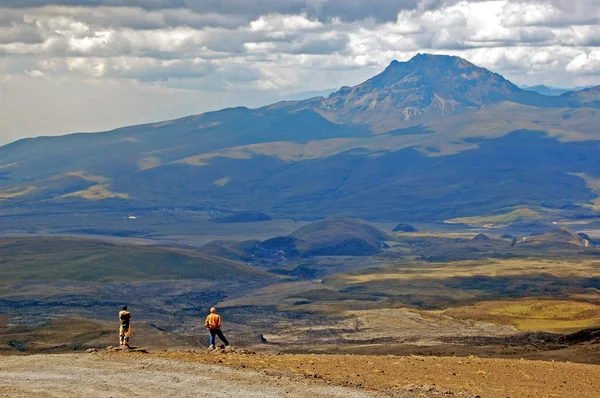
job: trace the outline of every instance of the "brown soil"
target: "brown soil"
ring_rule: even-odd
[[[600,366],[567,363],[518,360],[444,357],[333,355],[267,355],[239,352],[227,353],[223,352],[199,353],[187,351],[166,351],[149,354],[104,351],[88,354],[0,356],[0,397],[64,397],[83,396],[108,397],[121,395],[191,397],[201,395],[209,397],[348,397],[352,398],[375,397],[416,398],[450,397],[517,398],[566,397],[591,398],[600,396]]]
[[[485,398],[512,398],[565,397],[594,398],[600,396],[600,366],[596,365],[520,360],[443,357],[410,357],[346,355],[248,355],[222,354],[200,354],[179,352],[156,354],[160,357],[212,364],[217,364],[241,368],[278,370],[318,378],[326,382],[369,390],[390,391],[410,384],[435,386],[457,393],[465,391],[477,394]]]
[[[20,398],[25,397],[57,398],[86,397],[100,398],[134,396],[149,397],[189,397],[274,398],[278,397],[301,398],[309,397],[367,398],[384,396],[380,393],[320,383],[291,374],[234,369],[227,367],[157,357],[145,354],[120,353],[116,354],[95,354],[40,355],[26,356],[0,356],[0,397]],[[413,398],[417,395],[401,395],[402,398]]]

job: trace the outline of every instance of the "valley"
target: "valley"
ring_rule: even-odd
[[[279,103],[255,109],[239,107],[152,124],[126,127],[108,132],[25,139],[0,147],[0,359],[0,393],[35,394],[3,363],[48,365],[47,360],[67,367],[56,354],[69,353],[77,364],[66,369],[81,378],[97,365],[103,372],[95,382],[109,397],[114,391],[102,384],[115,375],[106,364],[114,360],[121,369],[148,357],[150,366],[168,366],[170,378],[179,369],[219,370],[222,380],[237,380],[240,394],[258,394],[255,378],[269,384],[273,397],[281,393],[276,377],[287,377],[285,386],[299,396],[306,383],[328,383],[315,387],[315,396],[446,396],[445,389],[466,396],[596,396],[589,384],[600,366],[600,184],[599,87],[549,96],[521,89],[499,75],[457,57],[421,54],[406,62],[392,62],[384,71],[363,83],[336,91],[327,96]],[[151,353],[102,351],[117,342],[117,312],[125,304],[132,313],[132,344]],[[204,353],[209,341],[203,320],[214,305],[223,319],[223,330],[235,348]],[[63,376],[50,372],[44,382],[60,396],[65,392]],[[186,371],[180,393],[186,395],[204,379]],[[534,375],[545,381],[534,389],[522,390]],[[560,384],[545,372],[572,373]],[[167,375],[151,374],[159,382]],[[149,394],[159,391],[140,385]]]
[[[64,352],[114,344],[114,309],[125,303],[135,311],[137,344],[147,348],[199,348],[208,344],[202,321],[209,307],[216,305],[225,319],[227,335],[240,346],[260,352],[377,354],[467,356],[472,355],[506,358],[524,358],[596,363],[598,348],[596,334],[576,343],[564,338],[582,330],[600,330],[600,263],[596,246],[584,244],[581,237],[565,228],[528,237],[501,237],[488,230],[486,235],[468,230],[449,232],[391,232],[395,225],[381,224],[382,229],[359,220],[335,217],[299,227],[286,235],[262,240],[244,238],[240,241],[216,239],[207,245],[177,245],[145,239],[136,243],[130,238],[95,238],[50,236],[0,238],[0,245],[5,255],[1,264],[0,312],[8,316],[8,326],[2,333],[2,353]],[[281,232],[285,223],[264,220],[264,231]],[[65,321],[73,325],[67,334],[58,333]]]

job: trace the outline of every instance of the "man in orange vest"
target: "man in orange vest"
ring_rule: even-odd
[[[220,328],[221,328],[222,324],[220,315],[216,314],[216,310],[214,307],[210,309],[210,313],[207,317],[205,322],[205,326],[209,329],[210,333],[210,342],[209,349],[215,349],[215,336],[218,336],[225,346],[230,346],[228,341],[223,334]]]
[[[121,311],[119,313],[120,329],[119,331],[120,345],[129,347],[129,341],[131,333],[130,323],[131,315],[127,310],[127,306],[123,306]]]

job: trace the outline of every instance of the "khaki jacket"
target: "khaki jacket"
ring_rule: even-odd
[[[217,314],[209,314],[206,319],[205,324],[207,328],[212,329],[220,329],[222,324],[221,321],[221,317]]]

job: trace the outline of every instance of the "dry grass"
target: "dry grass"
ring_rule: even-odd
[[[590,190],[591,190],[599,196],[592,202],[591,207],[596,211],[600,211],[600,178],[594,178],[590,176],[585,173],[570,173],[573,175],[584,179],[586,183]]]
[[[0,170],[9,168],[14,167],[19,163],[17,162],[13,162],[13,163],[2,165],[0,165]]]
[[[597,118],[587,110],[573,110],[571,119],[564,119],[564,109],[538,108],[512,103],[501,103],[467,115],[456,115],[430,122],[426,127],[433,133],[410,135],[389,135],[384,132],[398,128],[397,121],[383,129],[375,128],[373,136],[356,138],[337,138],[312,141],[304,143],[288,142],[273,142],[234,147],[189,157],[175,162],[197,166],[206,166],[214,157],[224,157],[236,159],[247,159],[262,155],[276,157],[284,161],[296,161],[328,157],[353,149],[359,149],[369,151],[376,155],[381,152],[396,151],[404,148],[413,147],[421,150],[428,156],[440,156],[453,154],[470,149],[478,148],[477,144],[467,142],[462,139],[480,136],[484,130],[486,138],[498,138],[517,130],[523,129],[547,131],[551,135],[565,141],[579,141],[593,138],[590,133],[597,124]],[[321,113],[325,118],[335,121],[329,114]],[[432,152],[430,148],[437,148]]]
[[[12,199],[15,198],[24,196],[36,190],[36,188],[32,186],[27,186],[29,187],[21,187],[11,188],[0,191],[0,200]]]
[[[137,162],[137,163],[139,170],[145,170],[154,168],[158,167],[163,164],[163,162],[161,158],[153,156],[151,156],[143,159]]]
[[[357,146],[358,145],[352,145],[360,140],[357,139],[338,138],[340,139],[333,139],[313,141],[303,144],[288,142],[273,142],[234,147],[214,152],[190,157],[176,162],[199,166],[206,166],[208,161],[216,157],[225,157],[235,159],[250,159],[255,156],[267,155],[276,157],[284,161],[295,161],[325,157],[334,155]]]
[[[167,120],[169,121],[165,121],[157,123],[150,125],[154,128],[158,128],[167,126],[171,125],[175,123],[175,120]]]
[[[521,207],[507,213],[487,216],[480,216],[457,218],[446,221],[448,223],[459,223],[471,225],[502,224],[509,224],[517,221],[536,220],[542,218],[544,214],[526,207]]]
[[[430,143],[422,136],[396,136],[383,135],[361,138],[338,138],[312,141],[305,143],[283,142],[273,142],[234,147],[190,157],[175,162],[198,166],[206,166],[211,159],[218,157],[224,157],[236,159],[249,159],[255,156],[263,155],[276,157],[283,161],[289,162],[329,157],[353,149],[360,149],[374,152],[389,151]],[[449,153],[455,153],[460,150],[473,147],[472,145],[462,144],[447,144],[452,147]]]
[[[476,112],[463,115],[456,115],[432,121],[427,127],[454,139],[480,136],[483,131],[487,138],[499,137],[507,133],[521,129],[542,130],[553,136],[557,137],[562,141],[576,141],[593,140],[598,122],[598,117],[586,108],[569,110],[571,117],[564,120],[565,109],[555,108],[541,108],[508,102],[505,102],[483,108]]]
[[[76,177],[83,179],[87,181],[94,182],[101,184],[106,184],[109,180],[108,178],[101,176],[91,175],[84,171],[77,171],[75,172],[71,172],[65,173],[65,176]]]
[[[506,260],[471,261],[454,262],[441,265],[435,264],[416,263],[415,266],[398,268],[388,267],[375,273],[348,275],[335,277],[347,284],[356,284],[375,281],[433,279],[444,280],[450,278],[461,278],[479,276],[496,277],[519,276],[529,276],[543,274],[552,275],[558,277],[567,277],[574,276],[591,278],[600,276],[600,262],[589,260],[572,261],[566,260],[516,259],[508,259]]]
[[[118,193],[110,191],[110,184],[99,184],[91,187],[85,190],[79,191],[72,193],[60,196],[60,198],[78,197],[83,199],[90,200],[119,199],[130,199],[129,195],[125,193]]]
[[[231,178],[229,177],[225,177],[214,181],[213,184],[218,187],[223,187],[227,185],[231,180]]]
[[[488,301],[462,307],[452,308],[444,311],[444,314],[460,319],[470,319],[498,324],[509,325],[524,331],[544,331],[566,333],[588,328],[595,328],[600,327],[600,305],[570,300],[549,300],[527,299],[523,300]]]
[[[23,325],[11,326],[5,329],[0,337],[0,352],[8,352],[13,353],[19,350],[29,353],[44,352],[59,352],[72,349],[84,349],[88,347],[105,347],[111,345],[118,345],[118,321],[110,322],[72,317],[57,318],[41,326],[27,326]],[[143,322],[132,321],[132,342],[137,346],[164,348],[180,345],[175,338]]]

